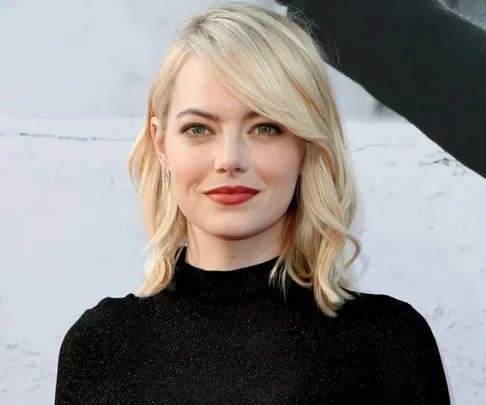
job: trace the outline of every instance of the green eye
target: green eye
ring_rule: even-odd
[[[188,133],[189,135],[198,136],[204,135],[207,128],[201,125],[191,125],[183,129],[184,134],[185,133]]]
[[[278,126],[271,124],[261,124],[256,127],[257,128],[257,132],[262,135],[271,135],[274,133],[280,134],[282,131]]]

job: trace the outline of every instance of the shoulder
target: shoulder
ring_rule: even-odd
[[[407,336],[411,338],[430,338],[432,334],[430,326],[424,316],[408,302],[396,298],[385,294],[375,294],[359,292],[352,292],[353,298],[351,301],[347,301],[338,312],[338,319],[341,315],[343,320],[352,319],[356,324],[366,328],[370,332],[374,331],[384,338],[393,339],[400,337],[401,342]]]
[[[440,352],[434,334],[424,316],[420,313],[409,303],[387,295],[359,293],[355,295],[355,300],[347,302],[348,308],[344,305],[343,317],[354,320],[358,326],[352,329],[359,343],[357,346],[365,349],[366,364],[373,364],[373,371],[375,390],[386,399],[386,403],[402,403],[407,397],[407,404],[449,404],[448,387]],[[344,322],[349,326],[353,322]]]
[[[342,308],[343,311],[351,311],[378,317],[387,317],[401,315],[408,317],[417,318],[423,317],[411,304],[407,302],[386,294],[367,293],[363,292],[349,291],[352,295],[353,299],[345,303]]]
[[[391,365],[396,363],[397,367],[405,366],[408,360],[410,367],[414,367],[413,362],[425,361],[440,365],[439,350],[436,339],[429,324],[424,316],[409,303],[391,296],[382,294],[358,293],[353,292],[354,300],[349,301],[341,308],[342,323],[347,331],[351,331],[354,336],[376,356],[375,360],[384,362]]]
[[[81,315],[68,330],[63,340],[61,347],[61,351],[70,351],[80,347],[87,348],[92,348],[96,346],[99,349],[101,345],[107,346],[110,340],[116,339],[123,332],[143,320],[143,309],[145,305],[142,298],[137,297],[133,294],[129,294],[124,297],[107,297],[102,299],[94,306],[85,310]]]
[[[101,379],[115,372],[115,364],[113,354],[120,352],[120,347],[124,347],[122,342],[130,341],[133,334],[143,330],[142,322],[148,318],[146,309],[151,300],[139,298],[132,294],[120,298],[107,297],[98,302],[94,307],[85,310],[82,314],[68,330],[62,341],[59,353],[56,389],[56,403],[86,403],[84,395],[93,390]]]
[[[89,328],[107,326],[118,321],[120,317],[132,316],[136,311],[140,309],[142,299],[130,293],[124,297],[107,297],[102,299],[94,306],[85,310],[83,313],[73,326],[79,328]]]

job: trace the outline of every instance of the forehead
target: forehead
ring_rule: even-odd
[[[175,113],[183,109],[190,107],[203,107],[218,113],[224,113],[224,110],[230,111],[237,110],[246,111],[247,107],[218,80],[211,67],[203,61],[195,56],[190,56],[182,65],[177,74],[174,85],[171,97],[171,109]]]

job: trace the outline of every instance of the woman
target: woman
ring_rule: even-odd
[[[151,241],[146,248],[152,252],[145,282],[137,293],[121,298],[107,298],[81,316],[64,337],[59,358],[56,404],[354,404],[358,402],[385,404],[449,404],[449,395],[440,356],[433,334],[424,318],[409,304],[388,296],[353,292],[350,265],[361,249],[351,231],[357,198],[348,164],[340,121],[322,64],[323,59],[310,36],[293,21],[257,6],[231,3],[196,15],[180,27],[153,81],[145,124],[132,150],[128,165],[139,186],[143,217]],[[345,253],[346,241],[355,249],[350,259]]]
[[[375,0],[371,1],[355,0],[277,0],[288,7],[290,13],[303,12],[315,25],[315,34],[319,41],[338,53],[336,68],[361,85],[380,101],[407,119],[445,150],[481,176],[486,178],[486,160],[484,156],[486,145],[485,119],[486,103],[486,29],[471,22],[448,9],[439,0]]]

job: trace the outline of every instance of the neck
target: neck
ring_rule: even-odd
[[[269,260],[278,256],[281,252],[281,236],[283,228],[283,221],[280,221],[271,228],[254,236],[242,239],[225,239],[214,235],[210,235],[199,228],[188,224],[188,232],[186,262],[195,267],[207,270],[232,270],[255,265]]]

